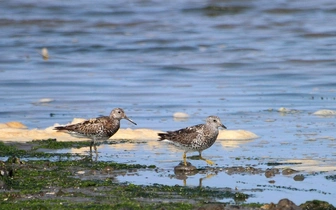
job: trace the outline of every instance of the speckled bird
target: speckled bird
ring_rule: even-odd
[[[108,139],[112,136],[119,130],[120,126],[120,120],[125,119],[136,125],[136,123],[127,117],[123,109],[119,108],[114,108],[111,112],[109,116],[104,116],[96,118],[90,119],[80,123],[63,126],[59,126],[54,128],[55,130],[69,133],[72,136],[80,138],[87,138],[91,139],[90,151],[92,151],[92,147],[93,145],[96,152],[96,141],[104,141]]]
[[[186,157],[186,152],[193,152],[198,151],[200,159],[205,161],[209,164],[212,165],[215,163],[210,160],[208,160],[202,157],[202,151],[209,148],[213,145],[217,138],[219,133],[218,129],[219,127],[226,128],[221,122],[220,118],[216,116],[210,116],[206,118],[206,123],[197,125],[174,131],[169,131],[165,133],[158,133],[160,139],[157,141],[162,141],[167,142],[174,145],[179,148],[184,150],[183,159],[184,165],[187,166]]]

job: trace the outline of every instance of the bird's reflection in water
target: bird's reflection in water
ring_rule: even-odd
[[[93,153],[91,149],[90,148],[89,156],[88,156],[82,159],[87,159],[88,160],[97,162],[98,160],[98,152],[96,148],[95,149]]]
[[[186,167],[182,161],[179,165],[174,168],[174,170],[175,178],[179,180],[183,180],[183,185],[186,186],[188,177],[194,176],[195,175],[199,173],[199,170],[189,162],[187,162],[187,166]],[[206,179],[210,178],[216,175],[216,173],[209,173],[211,174],[205,173],[201,173],[204,174],[204,177],[200,178],[199,181],[199,187],[202,187],[202,182],[205,178]]]

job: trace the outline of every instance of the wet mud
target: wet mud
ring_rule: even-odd
[[[107,209],[112,208],[121,209],[125,208],[136,209],[241,209],[279,209],[283,208],[302,209],[310,209],[318,207],[322,209],[334,209],[332,201],[328,198],[335,196],[335,192],[322,190],[317,186],[313,188],[307,183],[309,189],[293,184],[289,187],[285,182],[300,183],[305,183],[305,180],[315,179],[322,180],[321,184],[327,183],[332,184],[336,181],[333,174],[323,171],[314,173],[295,170],[295,166],[303,164],[299,162],[265,162],[251,165],[229,166],[204,166],[192,165],[197,162],[197,156],[188,156],[188,165],[169,162],[173,167],[157,164],[122,163],[118,161],[104,160],[103,153],[98,153],[98,159],[94,154],[84,153],[80,154],[59,152],[61,148],[88,148],[87,142],[57,142],[54,138],[42,141],[35,141],[24,143],[15,143],[1,144],[0,181],[0,190],[1,206],[5,209],[9,209],[11,205],[47,208],[53,207],[66,208],[98,208]],[[266,194],[283,195],[283,191],[288,195],[273,202],[262,197]],[[296,202],[296,196],[301,195],[308,197],[303,203]],[[316,194],[322,195],[317,199],[313,199]],[[126,139],[125,142],[119,144],[131,144]],[[237,187],[241,183],[245,188]],[[210,184],[212,179],[217,184]],[[147,144],[144,142],[136,144]]]

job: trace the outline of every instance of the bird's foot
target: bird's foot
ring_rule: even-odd
[[[210,165],[214,165],[215,163],[213,161],[206,159],[201,156],[199,156],[200,159],[206,161],[206,163]]]
[[[208,179],[212,177],[216,176],[216,174],[207,174],[205,178],[203,179]]]
[[[216,164],[212,161],[210,160],[204,160],[208,163],[207,164],[212,165]]]

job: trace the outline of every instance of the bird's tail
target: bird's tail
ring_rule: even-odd
[[[168,133],[158,133],[158,136],[161,138],[157,141],[161,141],[167,139],[168,135]]]
[[[67,130],[66,127],[62,126],[57,126],[56,128],[55,126],[53,130],[62,131]]]

